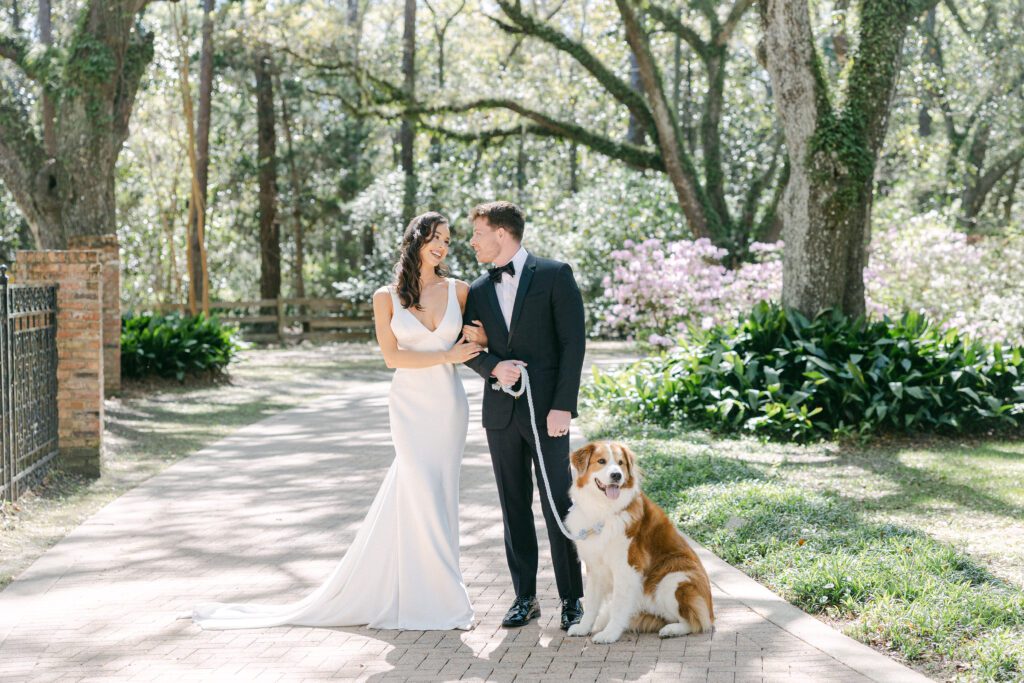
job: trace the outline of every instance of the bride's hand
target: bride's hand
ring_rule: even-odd
[[[480,345],[467,339],[463,339],[444,354],[445,361],[454,364],[463,363],[475,357],[481,353],[483,349]]]
[[[471,324],[464,325],[463,330],[463,337],[469,341],[484,347],[488,347],[488,339],[481,322],[475,319]]]

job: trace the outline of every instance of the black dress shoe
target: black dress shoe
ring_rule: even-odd
[[[581,603],[579,599],[569,600],[564,598],[561,602],[561,629],[566,632],[571,626],[580,622],[583,615],[583,611]]]
[[[535,596],[526,596],[517,598],[507,612],[502,623],[503,627],[511,628],[525,626],[530,620],[540,617],[540,612],[539,605]]]

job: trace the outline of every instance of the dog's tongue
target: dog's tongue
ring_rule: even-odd
[[[606,496],[610,499],[615,500],[619,497],[620,493],[620,487],[617,485],[610,485],[605,488]]]

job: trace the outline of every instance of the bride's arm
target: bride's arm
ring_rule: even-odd
[[[451,363],[460,363],[479,354],[481,349],[478,345],[463,341],[447,351],[425,352],[402,350],[398,348],[398,342],[389,324],[394,314],[391,294],[385,287],[376,291],[373,297],[374,319],[377,340],[387,367],[393,369],[399,368],[416,369]]]
[[[476,319],[464,324],[462,334],[464,338],[479,345],[483,348],[487,348],[489,343],[488,338],[481,322]],[[456,290],[461,312],[462,312],[465,319],[469,290],[469,285],[462,281],[456,280]]]

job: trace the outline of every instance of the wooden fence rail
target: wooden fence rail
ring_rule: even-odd
[[[372,303],[357,303],[335,298],[282,298],[244,301],[210,302],[210,313],[224,322],[239,325],[243,339],[254,342],[275,342],[284,343],[304,340],[317,341],[366,341],[374,338]],[[186,312],[188,307],[183,304],[155,304],[147,307],[157,313]]]

